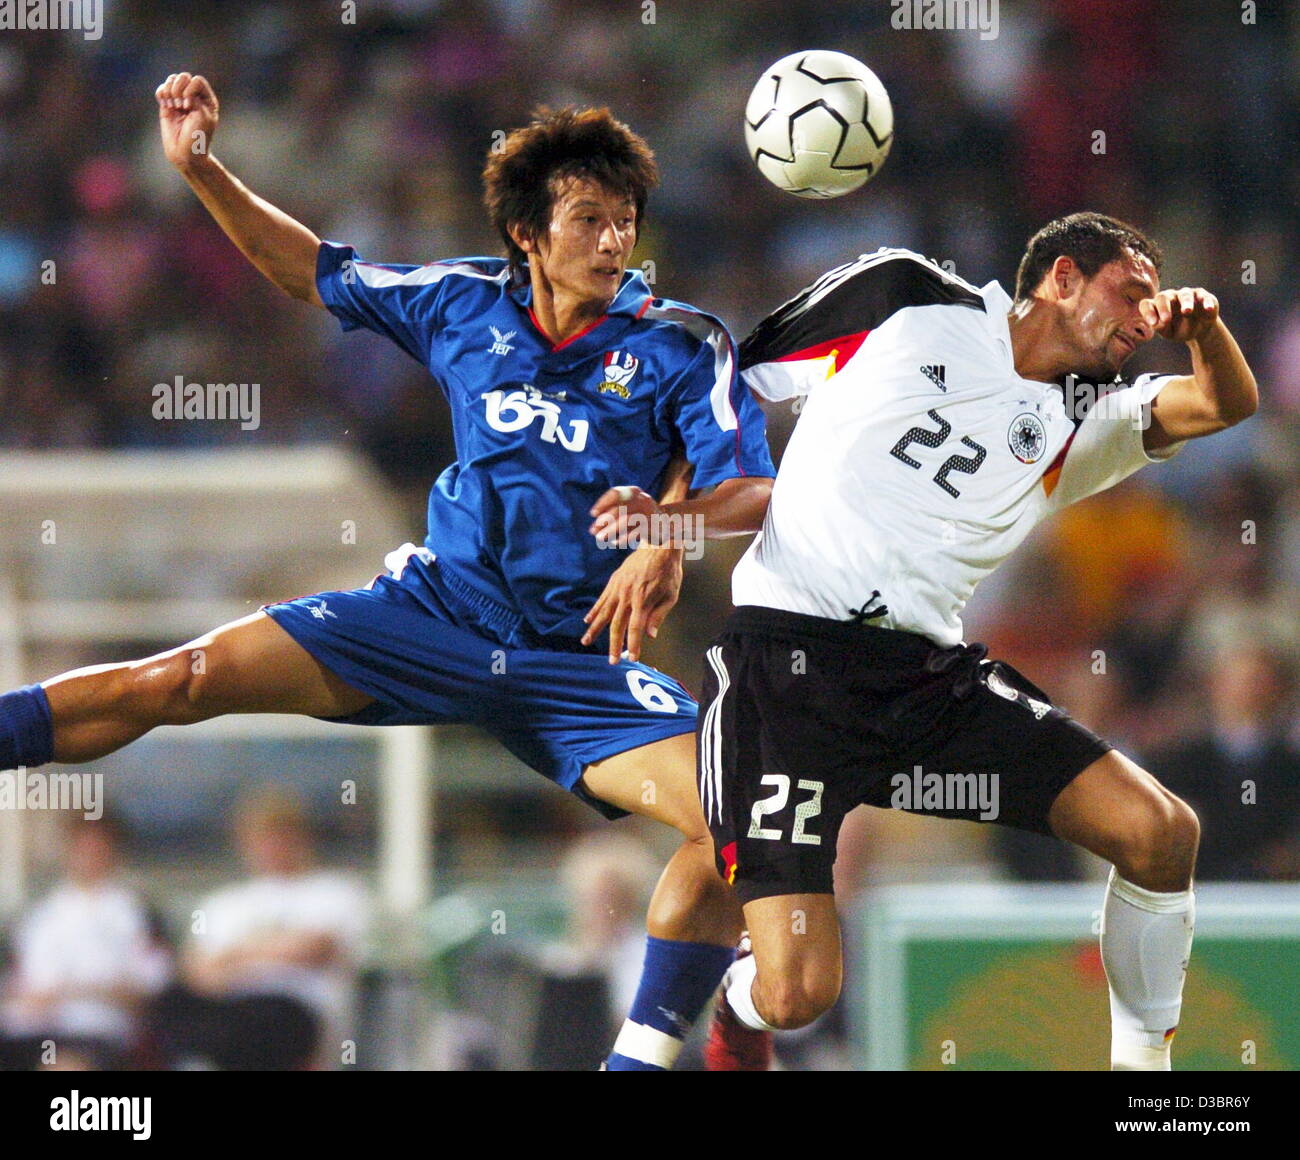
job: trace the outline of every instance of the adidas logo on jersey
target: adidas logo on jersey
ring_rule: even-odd
[[[925,376],[943,391],[947,390],[945,379],[945,374],[946,368],[942,365],[924,365],[919,368],[921,373]]]

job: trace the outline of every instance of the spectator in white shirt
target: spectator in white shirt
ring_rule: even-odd
[[[142,1004],[166,984],[172,969],[171,954],[159,938],[143,897],[121,878],[117,824],[105,816],[93,821],[79,818],[69,824],[66,851],[66,877],[19,921],[15,934],[13,969],[6,983],[0,1028],[0,1065],[9,1068],[47,1067],[71,1070],[126,1067],[138,1062]]]
[[[159,1007],[158,1033],[174,1063],[259,1070],[333,1066],[350,1057],[343,1044],[356,1041],[353,1013],[356,974],[370,907],[364,889],[350,875],[316,867],[312,838],[300,803],[281,790],[263,790],[243,800],[236,813],[236,841],[252,878],[209,895],[195,911],[191,940],[183,955],[184,987],[171,990]]]

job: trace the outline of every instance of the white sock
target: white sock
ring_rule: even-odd
[[[757,964],[754,955],[748,955],[736,961],[728,970],[726,988],[726,1000],[739,1022],[754,1031],[772,1031],[777,1030],[761,1018],[752,998],[752,988],[757,972]]]
[[[1153,892],[1127,882],[1112,868],[1102,917],[1101,956],[1109,984],[1112,1027],[1111,1070],[1170,1070],[1170,1043],[1180,1017],[1183,983],[1194,930],[1195,899],[1192,890],[1169,893]]]

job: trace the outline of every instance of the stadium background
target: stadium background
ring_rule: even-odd
[[[923,251],[972,281],[1010,284],[1026,237],[1047,218],[1084,207],[1110,212],[1150,231],[1166,249],[1165,284],[1211,288],[1259,377],[1263,405],[1255,419],[1074,509],[1038,534],[975,598],[966,628],[1201,807],[1212,876],[1241,884],[1300,880],[1300,735],[1295,726],[1300,570],[1300,309],[1293,290],[1300,224],[1300,15],[1292,5],[1191,3],[1002,0],[998,33],[894,30],[889,3],[370,0],[345,24],[335,3],[219,2],[196,7],[107,1],[104,35],[0,32],[0,606],[10,686],[82,664],[142,655],[204,631],[208,608],[239,611],[296,592],[365,583],[400,539],[420,539],[426,488],[452,455],[448,418],[424,371],[388,344],[278,296],[223,237],[160,154],[153,89],[171,71],[204,72],[223,104],[214,152],[253,189],[315,230],[382,261],[500,252],[480,210],[478,173],[494,132],[516,125],[537,102],[607,104],[652,142],[664,172],[636,253],[660,292],[718,312],[738,335],[826,267],[886,243]],[[364,1028],[359,1066],[518,1066],[563,1060],[537,1011],[604,1011],[584,979],[620,994],[635,966],[636,910],[670,837],[632,820],[612,829],[464,730],[441,732],[427,897],[397,916],[377,897],[357,983]],[[323,859],[377,886],[381,803],[370,742],[215,734],[197,742],[161,741],[103,762],[111,808],[126,825],[126,864],[178,945],[197,899],[240,874],[228,823],[240,790],[272,781],[295,789]],[[894,100],[897,140],[881,176],[841,202],[809,203],[776,193],[754,173],[741,146],[740,109],[763,66],[789,51],[816,45],[856,54],[879,72]],[[1098,880],[1098,864],[972,826],[875,813],[846,834],[841,870],[845,909],[870,928],[872,887],[922,883]],[[1035,1066],[1098,1066],[1105,1004],[1087,929],[1056,951],[1026,935],[963,992],[958,950],[942,970],[918,967],[937,997],[910,1018],[923,1044],[974,1003],[973,1026],[1027,1018],[1015,1001],[1026,985],[1075,988],[1096,1051],[1039,1051]],[[648,659],[691,683],[727,600],[729,567],[744,545],[722,544],[689,567],[683,598]],[[260,383],[261,425],[155,420],[151,388],[180,374],[188,381]],[[818,1032],[783,1042],[787,1066],[850,1066],[863,1061],[866,973],[851,971],[852,1003]],[[1273,1018],[1272,1067],[1300,1064],[1294,1013],[1265,1013],[1267,984],[1207,970],[1209,994],[1247,1029]],[[23,875],[5,886],[8,930],[61,871],[61,836],[49,818],[22,818]],[[240,496],[254,465],[302,477],[330,465],[275,512]],[[1128,369],[1184,367],[1184,352],[1156,341]],[[1242,806],[1239,770],[1254,759],[1260,800]],[[778,453],[796,416],[773,409],[769,432]],[[356,803],[340,804],[340,783],[357,781]],[[1294,945],[1267,945],[1295,968]]]

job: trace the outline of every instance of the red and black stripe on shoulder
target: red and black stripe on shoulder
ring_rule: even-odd
[[[837,350],[840,362],[846,361],[869,333],[902,308],[946,303],[985,311],[984,299],[972,286],[948,274],[933,263],[907,251],[883,250],[831,270],[764,319],[739,346],[740,370],[762,363],[816,357]]]

